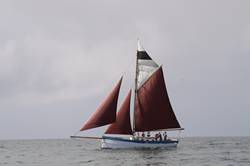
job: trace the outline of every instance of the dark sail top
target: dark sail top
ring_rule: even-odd
[[[180,125],[176,118],[176,117],[172,109],[168,96],[163,74],[162,67],[161,67],[155,71],[138,90],[137,97],[136,96],[135,117],[135,131],[148,131],[164,129],[176,128],[180,128]]]
[[[117,101],[118,101],[119,92],[122,80],[122,78],[121,78],[115,87],[104,101],[96,111],[86,123],[80,130],[81,131],[85,130],[102,126],[115,122],[116,118]]]
[[[137,72],[136,87],[139,88],[152,74],[159,66],[158,65],[149,55],[141,45],[139,40],[138,40],[137,57]]]
[[[131,89],[128,94],[119,111],[117,114],[116,122],[110,125],[106,131],[105,134],[132,134],[132,132],[130,120],[130,105],[131,93]]]

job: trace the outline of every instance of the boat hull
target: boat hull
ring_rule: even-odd
[[[177,147],[177,145],[179,141],[177,140],[169,140],[171,139],[164,141],[150,141],[138,140],[128,139],[116,137],[103,137],[101,143],[101,147],[104,149],[122,149],[139,148],[164,148]]]

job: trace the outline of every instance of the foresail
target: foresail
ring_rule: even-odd
[[[176,128],[180,128],[180,124],[177,120],[170,103],[165,83],[163,74],[162,67],[159,67],[150,77],[138,90],[136,99],[135,114],[135,131],[148,131],[164,129]]]
[[[159,67],[157,63],[152,60],[152,59],[141,45],[139,39],[138,41],[137,56],[138,62],[138,66],[137,81],[137,85],[136,87],[138,88],[151,76],[153,72],[155,72],[158,67]]]
[[[110,125],[106,131],[105,134],[132,134],[132,131],[130,121],[130,104],[131,94],[131,90],[130,90],[118,113],[117,114],[116,122]]]
[[[122,79],[122,77],[108,96],[103,102],[100,106],[86,123],[80,130],[81,131],[85,130],[102,126],[115,122],[116,118],[117,103]]]

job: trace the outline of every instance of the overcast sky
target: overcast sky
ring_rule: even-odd
[[[2,0],[0,4],[0,139],[67,138],[81,128],[83,124],[119,79],[121,75],[125,73],[120,99],[124,98],[125,94],[132,85],[134,70],[137,37],[139,37],[144,47],[156,62],[163,65],[164,73],[171,102],[179,122],[185,129],[182,136],[250,136],[250,114],[250,1],[230,0],[193,0],[131,1],[57,0],[37,1],[29,0]],[[97,130],[94,134],[101,135],[103,131]]]

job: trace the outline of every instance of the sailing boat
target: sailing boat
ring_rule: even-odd
[[[134,86],[128,93],[118,112],[117,112],[117,105],[122,79],[120,79],[111,92],[96,111],[79,131],[83,131],[94,128],[110,124],[101,139],[101,148],[137,148],[176,147],[179,141],[179,138],[169,138],[165,132],[173,130],[179,131],[184,129],[180,125],[174,113],[171,105],[169,99],[163,74],[163,69],[152,59],[141,45],[139,39],[136,57],[136,70]],[[158,132],[155,137],[150,137],[150,132],[153,133]],[[162,138],[161,132],[164,132],[164,138]],[[86,137],[90,139],[94,137]],[[148,135],[146,137],[144,132]],[[76,135],[71,137],[77,137]]]

